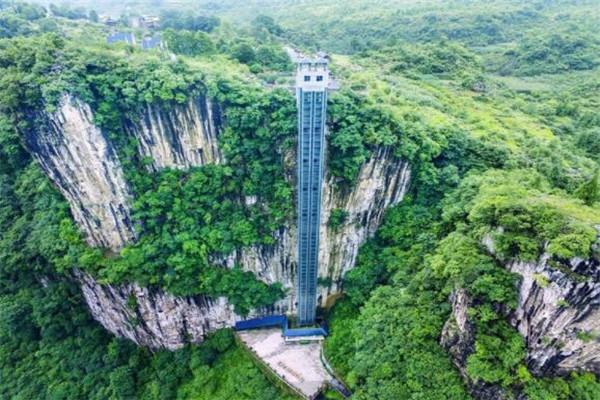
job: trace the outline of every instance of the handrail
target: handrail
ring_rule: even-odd
[[[349,398],[352,394],[339,377],[335,371],[331,366],[325,357],[324,353],[324,349],[325,348],[321,347],[320,355],[320,359],[325,368],[332,378],[329,383],[333,388],[345,398]]]
[[[307,396],[289,382],[285,380],[285,378],[277,373],[264,361],[260,358],[256,352],[243,341],[236,332],[235,337],[236,343],[242,346],[242,347],[251,358],[262,367],[263,372],[268,371],[269,376],[276,379],[280,382],[284,384],[287,388],[291,390],[296,394],[303,399],[310,400]]]

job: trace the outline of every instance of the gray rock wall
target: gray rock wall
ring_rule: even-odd
[[[77,223],[84,233],[88,243],[93,246],[105,247],[115,251],[135,237],[130,220],[130,192],[125,180],[122,168],[112,145],[93,122],[93,113],[88,105],[70,96],[63,96],[56,112],[39,115],[40,125],[35,134],[26,135],[26,144],[30,151],[40,164],[44,171],[55,184],[70,204],[72,213]]]
[[[568,261],[551,259],[545,254],[536,262],[526,262],[515,260],[506,263],[506,268],[521,277],[518,287],[518,304],[516,310],[507,316],[509,322],[524,337],[527,349],[526,361],[529,369],[538,376],[565,375],[573,371],[589,371],[600,375],[600,262],[593,258],[588,260],[574,259]],[[478,399],[509,398],[508,394],[496,386],[482,383],[470,382],[465,372],[467,358],[474,350],[475,328],[468,320],[468,308],[471,304],[471,299],[463,289],[459,289],[451,295],[452,312],[442,331],[440,343],[449,353],[454,363],[468,383],[473,396]],[[493,250],[493,245],[488,238],[484,241],[489,250]]]
[[[57,112],[48,116],[49,129],[40,129],[38,134],[30,137],[30,149],[48,175],[61,190],[69,202],[77,223],[87,234],[89,244],[117,251],[135,237],[130,221],[130,196],[120,163],[111,144],[94,124],[90,106],[66,95]],[[361,168],[357,182],[351,189],[338,187],[333,177],[326,175],[323,186],[319,276],[332,283],[319,288],[319,301],[323,305],[329,296],[340,292],[342,276],[354,266],[359,247],[375,232],[381,222],[385,209],[401,201],[408,187],[411,172],[408,164],[394,157],[389,148],[379,148]],[[225,299],[211,300],[205,297],[176,297],[159,290],[140,287],[134,284],[115,286],[101,285],[85,274],[78,272],[77,276],[92,314],[104,327],[115,334],[151,347],[176,348],[189,341],[199,342],[206,333],[232,324],[236,317]],[[137,138],[141,155],[153,158],[151,169],[156,170],[167,167],[184,168],[223,161],[217,145],[221,120],[219,107],[200,97],[183,105],[163,110],[157,106],[148,106],[139,119],[126,124],[127,133]],[[226,267],[240,266],[267,283],[281,282],[288,291],[288,296],[266,312],[291,312],[295,311],[296,249],[296,229],[293,224],[274,233],[275,244],[271,246],[253,246],[237,250],[227,256],[214,256],[213,261]],[[345,222],[334,230],[328,226],[329,216],[334,209],[344,209],[348,216]],[[245,203],[255,203],[257,198],[247,198]]]
[[[561,374],[580,369],[594,372],[600,375],[600,282],[598,276],[600,264],[594,260],[573,260],[557,269],[549,264],[548,256],[544,256],[537,263],[513,262],[508,265],[509,270],[523,277],[519,288],[518,307],[510,319],[511,324],[516,327],[525,339],[528,350],[527,362],[530,369],[536,374]]]
[[[91,246],[104,247],[116,252],[136,238],[131,221],[131,194],[113,144],[108,140],[99,127],[94,124],[92,111],[89,105],[69,95],[64,95],[55,112],[41,114],[39,118],[42,123],[35,132],[27,135],[26,140],[27,147],[70,204],[73,216]],[[148,106],[139,118],[124,124],[128,133],[138,140],[140,155],[153,158],[151,168],[155,170],[167,167],[183,168],[221,162],[221,157],[217,143],[221,121],[220,109],[205,97],[191,99],[185,104],[164,110],[157,106]]]
[[[345,191],[337,187],[333,177],[327,175],[323,185],[321,226],[320,227],[319,277],[333,283],[318,288],[319,302],[324,305],[328,296],[341,292],[341,281],[345,273],[353,267],[360,247],[379,227],[386,209],[399,203],[405,194],[410,180],[410,168],[408,164],[392,156],[391,151],[386,148],[380,148],[362,167],[357,181],[351,190]],[[214,262],[231,268],[237,264],[247,271],[251,271],[260,279],[267,283],[281,282],[288,291],[288,296],[278,303],[278,309],[295,312],[295,290],[297,251],[296,225],[280,229],[274,236],[275,246],[253,246],[235,251],[227,257],[215,257]],[[348,216],[343,225],[334,230],[327,225],[333,209],[344,209]]]
[[[470,379],[466,372],[466,368],[468,356],[475,350],[475,326],[469,321],[468,314],[468,310],[472,300],[468,294],[464,289],[457,289],[450,297],[453,311],[449,318],[444,325],[440,339],[440,345],[449,353],[453,363],[467,384],[470,393],[475,399],[488,400],[508,400],[513,398],[499,386],[482,382],[475,382]]]
[[[92,316],[109,331],[118,336],[130,339],[140,345],[156,348],[176,349],[189,342],[201,342],[205,335],[218,329],[232,326],[239,317],[235,315],[233,308],[224,297],[212,299],[205,296],[177,297],[158,289],[151,289],[132,284],[115,286],[98,284],[90,275],[76,270],[75,275],[81,286],[83,294]]]
[[[218,146],[218,138],[221,121],[221,112],[218,106],[205,97],[191,98],[185,105],[177,105],[165,111],[160,105],[147,105],[144,111],[137,120],[132,120],[126,127],[128,133],[138,139],[140,154],[149,157],[153,160],[151,166],[155,171],[165,167],[178,168],[187,168],[221,161],[221,156]]]

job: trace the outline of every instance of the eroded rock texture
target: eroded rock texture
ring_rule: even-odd
[[[212,163],[219,163],[221,159],[217,141],[221,122],[221,112],[218,106],[205,97],[196,97],[191,99],[184,105],[175,106],[166,110],[159,105],[147,105],[139,120],[133,120],[126,125],[127,132],[138,139],[140,154],[152,159],[151,167],[155,170],[167,167],[178,168],[187,168]]]
[[[174,296],[158,289],[151,289],[133,284],[114,286],[100,284],[87,274],[75,271],[76,279],[80,282],[84,297],[94,318],[115,335],[129,339],[140,345],[156,348],[176,349],[189,342],[201,342],[205,335],[218,329],[232,326],[238,318],[235,314],[233,308],[224,297],[213,299],[204,296],[182,297]]]
[[[381,148],[362,166],[357,182],[350,190],[338,188],[333,177],[329,176],[324,180],[321,210],[319,265],[319,276],[324,282],[331,281],[330,285],[318,286],[319,302],[324,304],[328,296],[340,292],[342,276],[354,266],[359,248],[378,228],[386,209],[399,203],[406,192],[410,178],[410,168],[408,164],[392,156],[389,149]],[[215,262],[231,267],[238,265],[244,269],[252,272],[260,279],[268,283],[281,282],[288,291],[288,296],[277,304],[277,309],[288,312],[295,311],[295,289],[297,253],[296,226],[281,228],[274,236],[276,244],[272,246],[253,246],[237,250],[227,257],[215,257]],[[346,221],[339,227],[332,229],[328,224],[330,213],[335,209],[343,209],[347,214]]]
[[[453,363],[456,367],[467,384],[470,393],[475,399],[488,400],[507,400],[511,398],[501,387],[483,382],[474,382],[467,376],[466,369],[468,356],[475,350],[475,328],[468,318],[468,309],[471,304],[471,299],[464,289],[457,289],[450,297],[453,311],[443,328],[440,340],[440,344],[450,355]]]
[[[94,125],[92,112],[89,105],[66,95],[56,113],[47,115],[48,127],[29,137],[30,149],[51,179],[57,184],[69,202],[77,223],[87,234],[89,244],[117,251],[135,237],[130,220],[131,197],[115,150],[99,128]],[[323,190],[320,235],[320,261],[319,276],[327,284],[319,288],[319,300],[323,305],[329,295],[340,293],[342,276],[354,266],[359,248],[377,229],[387,208],[401,202],[410,180],[410,169],[407,163],[394,157],[389,148],[379,148],[362,167],[355,185],[351,188],[338,187],[333,177],[326,175]],[[93,316],[111,332],[151,347],[175,348],[189,341],[197,342],[208,332],[232,324],[235,317],[225,299],[212,301],[204,297],[182,298],[135,285],[109,286],[97,284],[89,275],[78,273],[78,277]],[[221,110],[205,98],[196,98],[183,105],[163,109],[156,105],[147,107],[138,120],[124,122],[127,133],[137,138],[140,155],[152,158],[151,169],[156,170],[167,167],[184,168],[222,161],[217,144],[221,121]],[[213,256],[214,263],[228,267],[239,265],[267,283],[282,282],[289,295],[265,312],[283,313],[295,311],[296,250],[296,226],[286,226],[274,233],[275,244],[271,246],[253,246],[237,250],[227,256]],[[334,209],[344,210],[347,215],[345,222],[334,229],[328,226],[329,217]],[[244,204],[255,204],[258,198],[245,198]]]
[[[537,262],[526,262],[515,260],[506,263],[506,269],[519,275],[517,309],[507,315],[509,323],[518,330],[525,340],[527,351],[526,363],[533,373],[540,376],[557,375],[566,375],[573,371],[589,371],[600,374],[600,262],[594,258],[587,260],[578,259],[566,260],[552,259],[545,253]],[[467,311],[472,301],[464,290],[460,289],[452,294],[451,299],[453,311],[445,325],[439,342],[450,354],[454,363],[467,381],[475,398],[480,399],[505,398],[506,394],[496,386],[470,382],[465,372],[467,358],[473,352],[476,332],[474,327],[468,320]],[[488,249],[494,250],[488,239],[486,245]]]
[[[117,250],[135,237],[130,218],[130,192],[125,180],[122,168],[114,148],[98,127],[94,125],[92,111],[88,105],[70,96],[64,96],[55,112],[42,114],[38,119],[41,123],[36,132],[26,135],[26,143],[30,151],[39,162],[45,172],[56,185],[71,205],[72,214],[85,235],[87,242],[91,245]]]
[[[583,260],[575,259],[562,264],[554,260],[555,269],[546,255],[536,263],[513,262],[508,265],[508,269],[519,274],[522,278],[519,290],[518,307],[510,319],[511,324],[516,327],[525,339],[528,350],[527,362],[530,369],[536,374],[562,374],[579,369],[600,373],[600,263],[595,260]]]

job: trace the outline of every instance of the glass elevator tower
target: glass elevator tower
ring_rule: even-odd
[[[304,59],[298,61],[296,75],[296,91],[298,115],[297,185],[298,239],[298,259],[297,296],[298,324],[305,325],[314,323],[316,310],[316,296],[318,265],[321,192],[324,163],[326,111],[327,97],[327,89],[329,82],[328,61],[322,57],[314,60]]]

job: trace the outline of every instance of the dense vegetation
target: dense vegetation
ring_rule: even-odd
[[[178,398],[186,399],[269,398],[288,398],[271,385],[249,357],[234,343],[231,331],[221,331],[201,345],[174,352],[162,351],[154,353],[110,336],[93,321],[84,306],[78,287],[67,279],[73,266],[84,268],[109,282],[136,281],[149,285],[161,285],[174,293],[227,295],[241,314],[255,306],[273,303],[282,293],[278,286],[268,287],[249,273],[212,267],[208,261],[208,253],[229,252],[236,246],[273,242],[269,233],[286,220],[291,214],[291,190],[283,178],[282,160],[272,149],[273,142],[284,151],[292,143],[284,143],[293,133],[293,98],[277,90],[266,94],[260,87],[231,78],[238,73],[235,65],[225,59],[219,61],[219,75],[193,69],[181,62],[168,62],[158,54],[145,54],[120,48],[113,50],[101,44],[102,36],[89,38],[83,47],[72,42],[70,27],[59,22],[51,33],[43,33],[35,23],[28,32],[10,32],[16,38],[0,42],[0,214],[0,359],[0,397],[13,399],[155,399]],[[66,91],[90,103],[95,111],[95,120],[115,143],[126,167],[127,178],[136,196],[135,221],[144,227],[139,241],[116,257],[86,246],[72,220],[68,206],[24,148],[21,136],[44,123],[43,110],[53,111]],[[211,95],[224,105],[229,123],[223,135],[223,152],[231,162],[226,166],[214,166],[185,172],[166,170],[156,174],[149,174],[145,160],[135,155],[135,143],[124,133],[123,124],[149,102],[168,108],[188,101],[189,97]],[[234,199],[252,195],[260,197],[260,204],[252,208],[241,207]],[[16,19],[26,12],[28,6],[18,4],[4,11]],[[175,220],[166,218],[183,202],[189,211],[177,210]],[[274,190],[263,192],[263,183]],[[91,26],[87,34],[98,35]]]
[[[376,239],[364,248],[356,268],[348,274],[346,281],[347,297],[333,309],[331,317],[332,335],[326,342],[329,360],[346,376],[347,383],[354,388],[356,398],[397,398],[468,399],[460,379],[439,343],[440,333],[449,313],[448,295],[457,287],[464,288],[475,298],[472,314],[477,333],[474,353],[468,357],[466,372],[472,381],[499,385],[509,390],[521,388],[531,399],[593,399],[600,387],[592,374],[575,374],[568,379],[537,379],[531,376],[524,364],[525,350],[522,337],[505,322],[503,313],[515,307],[516,296],[514,283],[519,278],[508,273],[498,261],[483,250],[473,235],[484,226],[470,222],[449,233],[448,220],[435,211],[412,200],[389,213]],[[475,211],[481,204],[486,204],[496,196],[479,192],[480,199],[471,210]],[[495,306],[500,303],[509,309],[501,311]],[[523,220],[528,213],[523,209]],[[453,193],[461,193],[462,187]]]
[[[430,399],[467,398],[462,383],[439,344],[440,333],[449,313],[448,297],[457,288],[466,289],[477,305],[472,311],[477,333],[474,353],[469,357],[466,371],[471,381],[499,385],[509,391],[523,391],[533,399],[583,399],[596,396],[599,388],[592,375],[573,375],[570,380],[540,380],[532,377],[524,365],[525,349],[522,337],[505,322],[506,314],[516,306],[515,284],[519,277],[507,273],[502,263],[509,259],[536,260],[544,250],[554,256],[560,269],[560,261],[574,256],[589,257],[598,232],[592,227],[599,222],[597,178],[593,172],[599,167],[585,158],[587,146],[579,147],[576,129],[567,134],[562,128],[580,124],[581,118],[597,100],[591,92],[583,91],[580,110],[558,124],[556,120],[562,113],[558,107],[540,116],[538,109],[508,111],[503,105],[533,94],[512,92],[500,84],[490,91],[490,76],[481,76],[482,70],[475,57],[463,48],[448,58],[447,45],[413,46],[397,55],[395,47],[367,53],[368,58],[356,57],[351,60],[365,69],[352,75],[353,89],[372,99],[372,103],[390,112],[388,126],[408,126],[410,133],[427,132],[426,138],[435,141],[428,147],[418,146],[419,159],[411,163],[418,168],[411,198],[389,213],[375,240],[362,249],[357,266],[345,279],[346,298],[331,313],[332,336],[327,340],[327,354],[354,390],[356,398],[425,398]],[[356,149],[368,152],[370,135],[357,135],[347,141]],[[348,163],[339,170],[350,172],[353,158],[342,154],[332,161],[332,170],[340,162]],[[357,111],[353,123],[378,124],[379,118],[362,119]],[[385,129],[379,128],[374,132],[407,135],[401,127]],[[426,54],[398,67],[408,52]],[[495,244],[493,255],[480,243],[489,236]],[[333,131],[330,145],[335,152],[336,135],[346,135],[347,130]],[[550,102],[559,93],[542,93],[541,98]],[[595,129],[597,122],[583,124],[581,130]],[[389,69],[405,74],[409,79],[390,74]],[[408,102],[422,104],[420,109],[407,106]],[[583,193],[594,193],[590,201]],[[473,80],[482,84],[478,87],[472,87]],[[467,98],[456,101],[457,93]],[[385,73],[371,73],[382,67]],[[498,304],[503,304],[503,312],[498,312]],[[582,202],[596,207],[587,209]]]
[[[282,152],[289,148],[294,128],[293,98],[283,91],[265,92],[250,84],[244,85],[224,76],[207,77],[202,72],[193,70],[182,62],[168,63],[158,57],[134,54],[128,62],[105,50],[80,50],[54,33],[30,38],[18,38],[2,44],[2,111],[7,122],[3,140],[11,148],[18,148],[19,141],[8,124],[11,120],[24,133],[44,123],[40,111],[54,108],[66,91],[90,103],[96,112],[95,120],[116,144],[124,162],[129,181],[137,198],[134,208],[134,216],[142,234],[138,243],[124,250],[120,257],[106,258],[99,250],[86,248],[66,216],[53,228],[61,234],[46,238],[53,242],[51,254],[46,255],[62,271],[78,265],[95,272],[109,282],[135,281],[148,285],[159,284],[177,294],[193,294],[228,295],[242,314],[252,306],[272,304],[282,293],[278,286],[268,288],[250,275],[237,270],[227,272],[211,266],[209,255],[216,253],[228,254],[236,247],[257,243],[272,244],[271,233],[291,216],[291,189],[284,179],[281,153],[272,151],[273,144]],[[172,107],[186,102],[191,96],[208,96],[217,99],[224,108],[228,124],[222,136],[222,148],[228,164],[184,172],[166,171],[153,175],[148,173],[143,159],[138,156],[135,141],[124,133],[123,125],[147,103]],[[257,196],[262,200],[254,206],[244,207],[237,200],[245,196]],[[19,162],[27,162],[27,155],[18,153]],[[17,224],[13,227],[23,233],[23,227]],[[177,209],[181,203],[185,209]]]
[[[457,31],[449,34],[454,25],[442,16],[427,16],[429,31],[423,29],[409,41],[387,40],[394,35],[337,35],[335,29],[381,29],[385,17],[378,14],[378,23],[357,21],[336,24],[332,36],[318,37],[319,45],[341,46],[349,40],[370,40],[366,46],[350,42],[355,57],[335,57],[338,75],[345,77],[345,90],[362,104],[348,112],[349,123],[335,125],[337,106],[348,111],[352,104],[344,93],[332,96],[331,170],[350,182],[375,145],[391,145],[416,168],[412,192],[403,205],[389,212],[375,239],[361,250],[357,267],[345,277],[345,299],[330,312],[331,332],[326,344],[327,356],[345,377],[356,398],[468,399],[464,384],[439,343],[442,330],[450,312],[449,296],[460,287],[473,299],[469,316],[476,329],[474,351],[467,359],[465,373],[473,385],[495,385],[510,394],[523,393],[531,399],[590,399],[598,396],[600,387],[592,374],[574,374],[568,378],[542,379],[532,376],[525,365],[526,348],[522,337],[505,320],[516,305],[518,276],[508,273],[503,265],[510,260],[535,261],[543,251],[551,255],[554,267],[564,271],[563,261],[572,257],[599,257],[592,250],[600,217],[596,154],[599,122],[593,111],[599,102],[597,59],[597,36],[593,37],[586,18],[577,29],[564,34],[562,28],[546,39],[548,29],[525,33],[512,17],[495,28],[504,32],[503,38],[469,34],[479,28],[464,19],[486,24],[486,34],[491,34],[489,16],[456,17]],[[537,44],[505,45],[518,32]],[[522,18],[537,27],[536,17],[548,24],[548,14]],[[481,243],[491,240],[495,243],[493,253]],[[391,18],[396,24],[393,29],[412,29]],[[435,26],[444,26],[445,35],[435,31]],[[539,75],[579,70],[562,75]],[[319,6],[306,12],[319,13]]]
[[[67,279],[74,265],[107,282],[135,281],[143,285],[160,286],[175,294],[226,295],[240,313],[275,302],[283,293],[279,285],[268,286],[238,268],[229,270],[213,267],[210,256],[227,254],[240,246],[273,244],[273,232],[293,219],[293,189],[285,177],[293,172],[283,157],[294,148],[295,102],[286,89],[292,68],[281,43],[333,51],[333,73],[344,85],[329,97],[328,169],[343,190],[354,185],[362,164],[382,145],[411,164],[413,180],[406,200],[388,212],[378,234],[361,249],[357,265],[344,279],[345,296],[328,314],[331,330],[325,353],[359,399],[469,399],[469,387],[492,385],[513,396],[523,392],[529,399],[586,400],[599,397],[600,385],[591,373],[577,372],[565,377],[536,377],[527,370],[524,339],[507,322],[507,316],[516,306],[518,277],[503,267],[508,260],[534,261],[546,252],[557,270],[571,257],[600,257],[594,249],[600,217],[600,127],[599,12],[595,1],[501,1],[496,3],[391,1],[384,7],[372,0],[310,2],[274,1],[268,9],[262,1],[201,2],[192,12],[171,9],[160,2],[150,9],[162,15],[161,34],[176,57],[123,45],[107,46],[103,41],[108,29],[96,23],[95,3],[52,7],[52,18],[39,6],[0,0],[0,161],[0,398],[274,399],[288,397],[274,388],[233,341],[230,331],[219,331],[203,345],[154,353],[108,336],[87,315],[76,287]],[[134,218],[140,238],[116,256],[85,245],[65,203],[24,148],[22,138],[44,123],[43,111],[52,112],[66,91],[91,104],[96,122],[116,145],[135,199]],[[227,163],[190,169],[152,172],[123,126],[149,103],[168,109],[207,95],[223,106],[226,123],[219,143]],[[449,296],[463,289],[472,302],[468,316],[475,327],[474,351],[466,361],[467,386],[439,341],[451,311]],[[337,208],[327,223],[333,230],[347,222],[347,213]],[[256,195],[252,206],[239,200]],[[123,29],[128,15],[122,16],[119,29]]]
[[[278,398],[285,399],[292,398],[278,392],[256,367],[249,356],[236,346],[230,330],[220,331],[199,346],[192,346],[174,352],[162,351],[153,353],[126,340],[114,338],[92,321],[84,306],[77,286],[60,281],[47,279],[41,282],[22,273],[19,277],[20,287],[2,288],[0,299],[0,357],[2,361],[0,368],[0,397],[8,399],[148,399],[232,399],[232,392],[237,399]],[[3,271],[1,278],[3,282],[16,277],[6,277]]]

